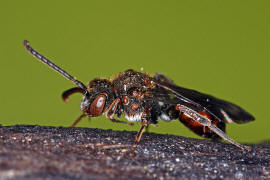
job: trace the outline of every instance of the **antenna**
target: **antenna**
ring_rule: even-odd
[[[77,80],[72,76],[61,68],[45,57],[33,49],[27,40],[23,40],[25,41],[23,43],[28,52],[42,62],[47,65],[51,68],[53,69],[65,77],[69,80],[73,81],[77,86],[81,88],[87,92],[86,87],[83,83]]]

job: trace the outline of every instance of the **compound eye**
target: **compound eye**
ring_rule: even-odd
[[[90,114],[93,116],[98,116],[102,114],[106,100],[106,96],[104,95],[100,95],[91,103],[90,108]]]

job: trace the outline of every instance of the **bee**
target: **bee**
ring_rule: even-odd
[[[76,84],[76,87],[67,90],[63,92],[62,97],[64,101],[68,101],[70,95],[80,92],[83,96],[80,106],[82,113],[75,121],[72,125],[73,128],[84,117],[97,117],[103,115],[113,122],[131,125],[135,122],[141,123],[141,127],[136,136],[134,146],[138,144],[146,127],[157,124],[159,119],[169,122],[173,120],[178,120],[195,133],[200,136],[212,139],[218,140],[222,138],[227,141],[235,145],[243,150],[250,150],[250,147],[241,144],[235,141],[226,135],[225,130],[226,123],[236,122],[240,124],[252,121],[255,118],[249,113],[237,105],[227,101],[197,91],[181,87],[177,85],[169,78],[162,74],[157,73],[152,77],[145,73],[135,71],[131,69],[125,71],[118,74],[113,80],[97,78],[91,80],[87,86],[82,83],[58,66],[35,50],[30,46],[29,42],[25,40],[23,44],[29,53],[39,60],[65,77],[69,80]],[[128,122],[115,119],[115,117],[120,118],[123,114]]]

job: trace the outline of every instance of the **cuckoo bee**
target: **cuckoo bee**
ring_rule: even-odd
[[[36,58],[68,79],[78,86],[67,90],[63,92],[62,97],[64,101],[68,101],[70,95],[80,92],[83,96],[80,107],[82,113],[72,125],[73,128],[83,117],[96,117],[104,115],[111,121],[131,125],[135,122],[141,122],[141,127],[136,136],[134,144],[136,146],[139,142],[146,127],[151,124],[157,124],[159,119],[166,121],[178,120],[191,130],[200,136],[213,139],[220,139],[222,138],[244,150],[250,150],[250,147],[241,144],[228,137],[225,133],[225,124],[233,122],[240,123],[246,123],[255,119],[252,115],[237,105],[227,101],[193,90],[181,87],[175,84],[171,79],[161,74],[157,73],[152,77],[145,73],[135,71],[130,69],[120,73],[112,80],[98,78],[92,79],[87,86],[82,83],[58,66],[32,48],[28,41],[24,41],[24,45],[28,52]],[[115,119],[115,117],[120,117],[124,115],[128,122]]]

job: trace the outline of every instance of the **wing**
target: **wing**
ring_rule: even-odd
[[[218,140],[221,138],[228,139],[225,133],[225,121],[219,118],[212,113],[207,109],[199,104],[185,97],[173,90],[163,83],[156,82],[157,86],[151,90],[150,96],[148,100],[150,101],[154,99],[155,102],[159,104],[160,110],[161,112],[159,116],[162,120],[168,121],[172,120],[177,119],[181,122],[192,131],[198,135],[204,137],[213,139]],[[213,127],[217,127],[214,130]],[[212,128],[209,125],[211,124]],[[205,121],[207,122],[202,122]]]
[[[185,88],[180,87],[174,84],[172,80],[161,74],[155,74],[154,77],[155,81],[159,88],[157,88],[155,94],[159,99],[163,99],[163,101],[167,101],[173,104],[181,103],[185,105],[199,111],[206,111],[218,119],[224,122],[228,122],[245,123],[249,122],[255,119],[252,115],[239,106],[232,103],[200,92],[193,90]]]

